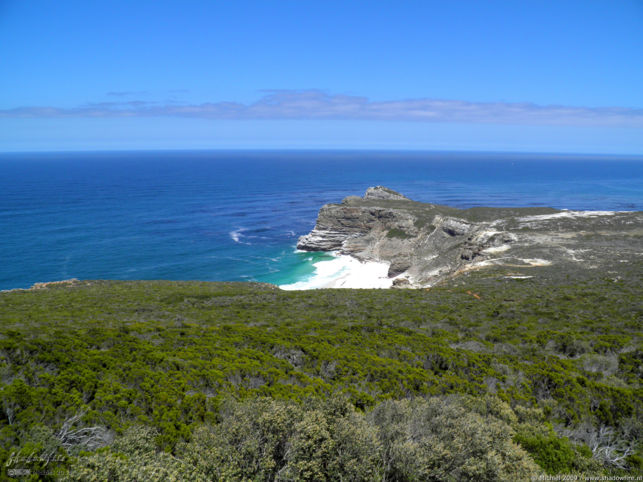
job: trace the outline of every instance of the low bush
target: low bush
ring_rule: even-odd
[[[83,451],[110,458],[109,464],[125,464],[124,451],[99,449],[134,427],[149,427],[155,451],[178,457],[179,449],[199,437],[221,439],[220,425],[231,409],[241,421],[244,410],[259,411],[259,407],[233,407],[225,400],[255,401],[275,417],[236,428],[254,435],[243,442],[248,460],[255,460],[252,447],[263,446],[276,466],[255,461],[255,477],[271,477],[281,470],[291,478],[314,478],[320,466],[306,464],[304,460],[336,461],[336,470],[356,478],[362,469],[352,465],[357,453],[387,454],[389,465],[405,471],[414,463],[394,462],[403,449],[385,444],[384,429],[371,418],[388,406],[393,421],[412,411],[403,400],[420,398],[448,400],[450,395],[461,395],[468,405],[449,406],[447,419],[457,412],[473,433],[489,417],[493,431],[478,437],[502,448],[501,454],[475,467],[462,458],[461,474],[502,474],[489,468],[526,450],[549,470],[577,470],[583,459],[578,444],[587,444],[576,429],[587,424],[597,431],[604,427],[613,439],[605,450],[591,452],[606,470],[636,470],[642,453],[627,427],[643,409],[641,388],[640,285],[638,277],[545,286],[529,280],[518,282],[471,277],[428,290],[325,290],[287,293],[269,285],[236,283],[165,282],[78,282],[73,285],[0,293],[0,477],[7,475],[7,462],[14,452],[53,450],[69,458]],[[335,420],[321,404],[310,413],[300,404],[331,399],[340,394],[353,411]],[[439,454],[425,454],[432,435],[408,448],[429,464],[442,464]],[[543,426],[548,423],[570,439],[569,444],[548,432],[521,431],[521,425]],[[504,438],[506,426],[517,432],[522,449]],[[279,430],[279,409],[289,414],[291,423]],[[207,475],[206,465],[180,458]],[[547,455],[550,450],[564,455],[558,462]],[[78,434],[94,434],[99,446]],[[339,446],[346,459],[332,458]],[[60,430],[73,419],[66,438]],[[239,470],[216,462],[218,470]],[[180,467],[169,457],[167,470]],[[576,461],[567,464],[570,446]],[[373,445],[375,426],[379,450]],[[272,408],[264,398],[281,405]],[[320,452],[310,452],[320,442]]]

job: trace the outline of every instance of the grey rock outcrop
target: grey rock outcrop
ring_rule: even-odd
[[[349,196],[339,204],[328,204],[321,207],[314,230],[299,239],[298,249],[310,251],[333,251],[352,256],[363,261],[383,261],[389,263],[389,277],[395,278],[393,287],[415,287],[430,286],[446,278],[484,269],[509,277],[521,278],[532,276],[537,269],[549,275],[567,275],[575,270],[605,268],[615,260],[640,259],[643,255],[643,216],[641,212],[601,212],[561,211],[549,208],[475,208],[464,210],[432,204],[415,202],[388,188],[377,186],[368,189],[363,197]]]
[[[403,195],[397,192],[383,186],[376,186],[374,187],[369,187],[364,195],[364,199],[383,200],[391,200],[410,201],[410,199]]]

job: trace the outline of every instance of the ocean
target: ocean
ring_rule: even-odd
[[[0,153],[0,290],[30,287],[33,283],[73,278],[133,280],[142,279],[257,281],[304,287],[314,286],[316,277],[334,275],[326,269],[334,259],[330,254],[296,252],[296,238],[312,230],[320,206],[353,195],[362,195],[369,186],[385,185],[415,200],[464,208],[476,206],[545,206],[574,210],[643,210],[643,157],[497,153],[338,151],[167,151],[143,152]]]

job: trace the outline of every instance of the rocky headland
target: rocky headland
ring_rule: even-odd
[[[395,287],[427,287],[449,278],[479,270],[510,279],[524,279],[537,276],[550,279],[600,273],[617,280],[623,270],[639,265],[643,259],[643,212],[569,211],[550,208],[494,208],[480,207],[464,209],[414,201],[397,192],[382,186],[368,188],[363,197],[349,196],[337,204],[328,204],[321,207],[314,230],[298,240],[297,248],[306,251],[332,251],[362,260],[389,263],[388,275]]]

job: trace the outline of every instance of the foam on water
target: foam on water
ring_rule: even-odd
[[[393,280],[388,277],[389,264],[382,262],[362,262],[350,256],[342,255],[333,255],[334,259],[319,261],[313,264],[315,270],[311,276],[304,280],[293,283],[280,285],[281,290],[302,290],[326,288],[354,288],[358,289],[385,288],[390,288]]]
[[[230,232],[229,233],[230,238],[235,242],[238,243],[240,242],[241,231],[243,231],[241,229],[237,229]]]

